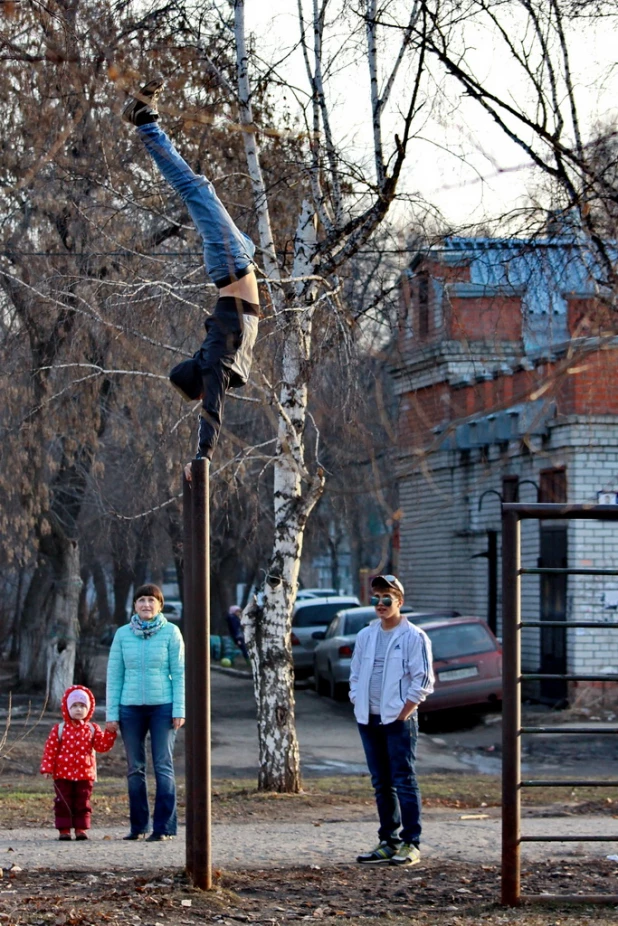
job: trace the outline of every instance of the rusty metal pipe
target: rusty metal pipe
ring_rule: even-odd
[[[210,659],[209,514],[209,461],[202,459],[191,462],[192,521],[193,533],[192,549],[193,603],[194,626],[191,637],[193,649],[188,655],[193,664],[192,687],[187,694],[194,710],[193,731],[193,806],[187,810],[192,814],[193,858],[192,880],[195,886],[205,890],[212,889],[211,824],[211,776]]]
[[[503,506],[502,537],[503,590],[502,599],[503,681],[503,735],[502,739],[503,757],[502,786],[502,904],[512,906],[518,904],[520,899],[521,862],[520,855],[520,756],[521,746],[519,732],[521,716],[519,678],[521,673],[520,656],[520,578],[518,574],[520,554],[520,523],[516,513],[505,509],[509,506]]]
[[[190,482],[183,476],[183,629],[185,641],[186,655],[185,682],[187,695],[193,691],[194,685],[195,664],[191,654],[195,651],[193,636],[195,621],[194,613],[193,558],[192,549],[193,543],[192,495]],[[193,755],[195,710],[191,696],[187,696],[185,734],[185,774],[186,836],[186,870],[189,877],[193,878],[194,868],[194,838],[192,809],[194,805],[194,774]]]
[[[559,520],[578,519],[593,519],[614,521],[618,520],[618,506],[614,505],[556,504],[547,503],[535,504],[504,503],[502,507],[503,513],[510,513],[515,514],[522,519],[555,519]]]
[[[538,895],[527,895],[521,899],[524,904],[551,903],[583,903],[600,904],[609,903],[614,904],[618,903],[618,894],[548,894]]]
[[[533,780],[521,780],[521,788],[532,787],[599,787],[618,788],[618,780],[601,780],[593,779],[575,780],[559,779],[547,780],[535,779]]]

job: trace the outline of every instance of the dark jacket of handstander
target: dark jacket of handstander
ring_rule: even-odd
[[[217,302],[213,314],[205,321],[206,335],[201,347],[191,359],[183,361],[172,369],[170,376],[171,382],[187,401],[203,400],[200,414],[198,448],[197,457],[211,459],[218,440],[221,427],[225,394],[231,388],[242,386],[247,382],[252,364],[253,350],[258,331],[259,311],[257,306],[234,297],[220,297]]]

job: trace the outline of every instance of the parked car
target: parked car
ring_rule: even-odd
[[[338,594],[337,590],[332,588],[304,588],[298,590],[296,597],[296,602],[310,598],[319,598],[337,596]]]
[[[475,617],[463,617],[456,612],[437,613],[405,611],[407,619],[422,626],[432,642],[434,672],[436,679],[434,693],[422,703],[421,715],[438,710],[472,705],[499,704],[502,698],[502,657],[499,643],[485,622]],[[314,652],[314,676],[317,691],[338,698],[347,695],[351,659],[357,634],[375,618],[374,608],[359,608],[354,610],[340,611],[334,618]],[[321,637],[317,631],[313,637]]]
[[[431,639],[435,680],[434,691],[421,706],[420,716],[434,711],[472,706],[498,706],[502,700],[502,651],[498,641],[484,620],[474,617],[459,617],[446,622],[438,620],[423,624],[423,629]]]
[[[318,642],[314,651],[314,673],[315,686],[318,693],[328,695],[336,699],[343,699],[347,696],[351,657],[356,636],[361,629],[377,618],[375,608],[370,606],[339,611],[325,631],[315,631],[312,636]],[[447,610],[441,611],[414,611],[411,606],[403,605],[402,610],[411,622],[419,624],[439,618],[445,619],[460,616],[460,612]]]
[[[326,630],[314,631],[313,638],[316,642],[313,658],[313,672],[315,685],[317,692],[338,700],[347,697],[350,669],[350,663],[356,637],[363,628],[377,618],[375,607],[358,607],[338,611],[328,626]]]
[[[179,624],[182,619],[182,602],[179,600],[170,599],[165,601],[162,610],[162,614],[166,617],[168,621]]]
[[[324,630],[330,623],[335,613],[345,608],[351,608],[359,606],[359,600],[354,596],[333,596],[320,598],[310,598],[297,602],[294,607],[292,617],[292,632],[291,639],[294,667],[294,671],[297,678],[305,678],[313,674],[313,653],[318,641],[313,636],[314,632]]]

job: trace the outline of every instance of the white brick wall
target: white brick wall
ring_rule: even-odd
[[[547,438],[535,444],[532,454],[518,443],[512,443],[505,454],[491,447],[487,459],[475,450],[468,455],[453,451],[440,451],[423,458],[401,458],[399,470],[400,504],[402,509],[400,571],[408,602],[417,608],[452,608],[487,618],[487,559],[471,557],[487,548],[486,529],[501,530],[500,501],[494,494],[485,496],[480,513],[477,506],[482,493],[490,489],[502,492],[502,475],[513,475],[539,483],[541,470],[556,466],[567,466],[568,501],[575,503],[596,502],[598,490],[618,490],[618,420],[606,415],[581,419],[574,417],[553,425]],[[618,522],[571,521],[568,528],[568,565],[618,569]],[[618,674],[618,631],[575,629],[567,633],[569,672],[599,673],[613,669]],[[590,619],[618,623],[618,609],[606,610],[604,600],[605,592],[618,592],[618,577],[572,576],[567,581],[567,619]],[[522,565],[536,566],[539,554],[539,522],[521,521]],[[522,619],[539,619],[539,577],[522,577]],[[524,670],[536,671],[539,664],[539,631],[531,627],[523,636],[522,662]],[[525,485],[520,488],[520,501],[536,502],[534,486]],[[499,561],[498,582],[498,633],[501,626],[501,565]]]

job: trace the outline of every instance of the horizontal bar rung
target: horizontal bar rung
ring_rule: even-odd
[[[579,727],[569,727],[568,729],[557,727],[521,727],[520,732],[524,734],[542,734],[565,735],[571,734],[592,735],[618,735],[618,727],[605,728],[599,727],[577,726]]]
[[[518,574],[523,575],[576,575],[599,576],[618,576],[618,570],[614,569],[590,568],[564,567],[523,567],[518,570]]]
[[[618,834],[614,836],[583,836],[520,836],[520,842],[601,842],[613,843],[618,842]]]
[[[598,621],[530,621],[526,620],[519,623],[518,628],[528,627],[551,628],[558,628],[562,627],[571,628],[593,628],[618,629],[618,622],[611,623]]]
[[[502,513],[513,513],[524,519],[555,519],[559,520],[580,519],[608,520],[613,521],[618,520],[618,505],[596,505],[574,504],[542,503],[533,504],[513,503],[502,503]]]
[[[563,779],[549,780],[542,780],[522,780],[520,783],[521,787],[613,787],[618,788],[618,780],[614,781],[610,780],[567,780]]]
[[[592,675],[570,674],[555,674],[533,673],[526,673],[519,676],[519,681],[528,680],[553,680],[576,681],[618,682],[618,675]]]
[[[618,903],[618,894],[533,894],[520,896],[519,900],[523,903],[586,903],[595,904],[610,903],[614,904]]]

